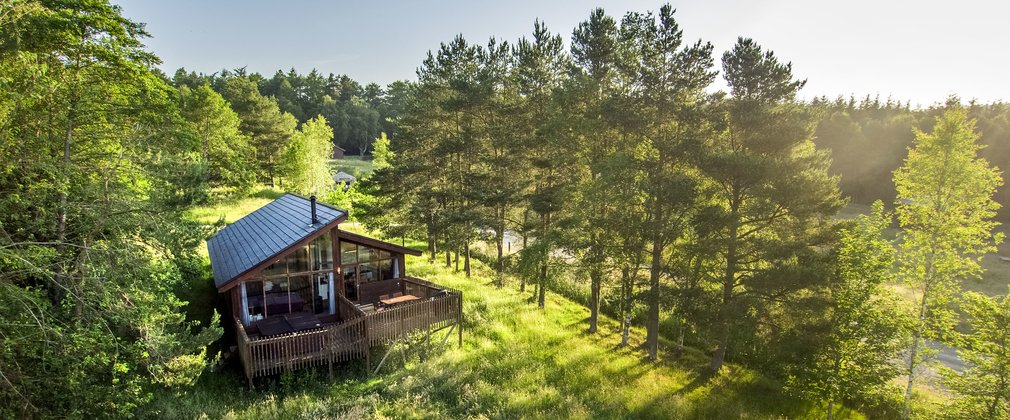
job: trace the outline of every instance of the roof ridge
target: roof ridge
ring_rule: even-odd
[[[338,208],[330,204],[326,203],[322,201],[317,197],[316,202],[318,204],[329,208],[346,214],[347,212],[346,210]],[[292,196],[303,199],[310,202],[311,199],[300,194],[288,192],[286,192],[283,194]]]

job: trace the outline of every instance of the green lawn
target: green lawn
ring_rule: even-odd
[[[334,173],[337,171],[344,171],[360,179],[369,174],[374,170],[374,166],[370,158],[366,159],[356,156],[346,156],[342,159],[330,159],[330,166]]]
[[[147,415],[166,418],[314,418],[324,417],[415,418],[475,417],[508,418],[528,417],[539,418],[815,418],[822,414],[819,407],[781,395],[779,385],[751,371],[731,365],[719,377],[702,382],[696,372],[708,362],[704,354],[690,353],[681,360],[665,360],[655,364],[644,359],[645,352],[637,346],[644,331],[634,330],[635,348],[619,348],[619,325],[604,317],[599,334],[585,334],[586,308],[556,295],[550,295],[545,310],[539,310],[512,289],[497,289],[489,284],[490,273],[481,265],[471,280],[416,257],[408,260],[409,273],[464,291],[465,334],[463,348],[452,345],[423,363],[415,353],[405,359],[397,353],[378,376],[368,376],[360,363],[346,364],[332,384],[322,372],[304,371],[270,383],[261,383],[258,391],[247,391],[240,375],[232,370],[206,373],[195,389],[179,394],[159,394]],[[846,410],[840,418],[863,418]]]
[[[223,218],[225,222],[230,224],[242,217],[278,198],[284,194],[281,190],[264,187],[248,197],[242,198],[223,199],[221,202],[212,205],[196,207],[187,212],[186,217],[199,222],[210,225]]]

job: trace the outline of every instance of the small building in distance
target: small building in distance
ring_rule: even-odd
[[[334,143],[332,155],[332,159],[340,159],[344,158],[345,153],[345,149],[335,144]]]
[[[343,190],[346,191],[356,181],[356,177],[348,173],[342,171],[338,171],[337,173],[333,175],[333,179],[336,184],[343,186]]]

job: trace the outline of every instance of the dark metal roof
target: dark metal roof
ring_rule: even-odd
[[[294,194],[286,194],[229,225],[206,241],[216,286],[220,288],[232,280],[263,262],[273,258],[290,246],[303,240],[346,215],[345,211],[317,202],[317,224],[311,224],[311,205],[309,199]]]

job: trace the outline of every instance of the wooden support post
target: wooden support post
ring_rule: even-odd
[[[390,354],[395,350],[396,341],[395,341],[390,344],[390,347],[380,361],[377,367],[373,373],[373,375],[378,373],[381,368]]]
[[[455,323],[450,328],[449,330],[444,337],[441,344],[440,343],[440,348],[444,348],[447,342],[448,338],[452,335],[453,331],[456,327]]]

